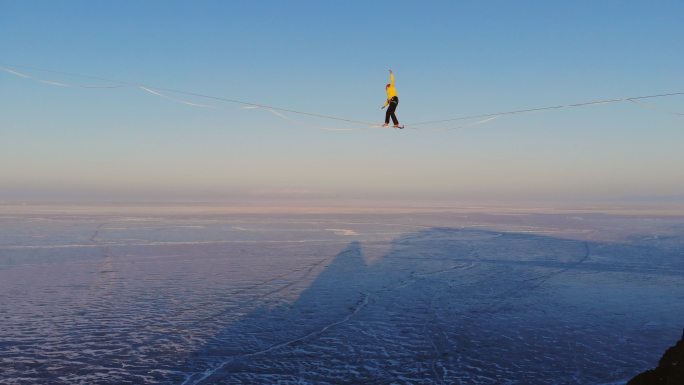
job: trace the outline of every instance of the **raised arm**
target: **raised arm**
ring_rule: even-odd
[[[394,76],[392,71],[391,69],[389,70],[390,76],[390,82],[389,86],[393,88],[394,86]],[[389,105],[390,101],[389,97],[385,102],[381,109],[383,109]],[[389,96],[389,93],[388,94]]]

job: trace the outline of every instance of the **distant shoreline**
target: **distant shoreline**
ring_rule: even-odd
[[[581,213],[632,216],[684,216],[684,204],[653,203],[625,204],[528,204],[519,203],[507,204],[484,203],[480,204],[467,203],[459,204],[453,203],[431,204],[402,204],[398,202],[345,202],[336,204],[308,203],[304,202],[290,203],[261,203],[247,202],[241,203],[229,202],[96,202],[0,202],[0,215],[77,215],[81,214],[94,215],[128,214],[135,215],[145,214],[154,215],[191,215],[268,214],[280,215],[289,214],[379,214],[464,213],[517,215],[534,214],[577,214]]]

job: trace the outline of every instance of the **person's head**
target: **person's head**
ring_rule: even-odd
[[[386,89],[390,87],[392,85],[389,83],[387,84],[386,85]]]

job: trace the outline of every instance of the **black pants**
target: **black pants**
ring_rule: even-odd
[[[389,105],[386,112],[385,120],[385,124],[388,124],[391,116],[394,125],[398,125],[399,123],[397,118],[395,114],[395,111],[398,105],[399,101],[397,96],[395,96],[390,99]]]

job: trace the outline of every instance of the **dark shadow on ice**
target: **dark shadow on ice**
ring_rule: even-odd
[[[564,384],[608,383],[627,379],[652,364],[681,328],[684,305],[668,302],[684,295],[684,262],[671,252],[636,245],[600,243],[529,234],[463,229],[433,228],[395,238],[385,256],[368,264],[362,242],[351,242],[328,263],[293,303],[258,307],[231,324],[183,365],[188,374],[185,384],[357,384],[363,383]]]
[[[629,381],[627,385],[659,385],[684,384],[684,334],[677,343],[666,351],[661,358],[657,367],[639,374]]]

